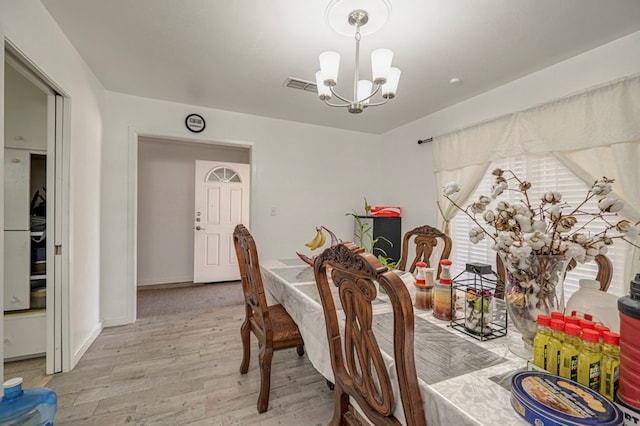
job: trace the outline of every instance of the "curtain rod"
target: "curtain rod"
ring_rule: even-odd
[[[419,140],[417,142],[418,145],[420,145],[424,143],[432,142],[433,141],[433,137],[430,137],[430,138]]]

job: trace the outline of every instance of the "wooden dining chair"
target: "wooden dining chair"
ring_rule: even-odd
[[[605,255],[599,254],[594,257],[594,261],[598,265],[598,270],[597,274],[595,278],[600,284],[600,290],[606,292],[610,286],[613,274],[613,265],[610,259]],[[569,263],[566,271],[567,273],[576,267],[577,263],[573,258]]]
[[[414,316],[411,298],[401,278],[381,264],[376,257],[351,242],[346,242],[327,248],[314,262],[314,273],[323,308],[335,384],[334,391],[334,413],[329,425],[362,425],[361,416],[351,404],[351,400],[355,401],[368,420],[374,425],[401,425],[393,414],[396,407],[396,398],[388,371],[373,328],[373,314],[372,303],[377,293],[374,280],[387,291],[393,310],[393,352],[394,362],[401,402],[407,425],[412,426],[426,425],[424,410],[416,372],[414,356]],[[337,286],[343,314],[338,317],[330,286]],[[339,324],[344,321],[344,335]],[[330,268],[331,282],[326,274]]]
[[[443,259],[447,259],[451,253],[452,246],[452,242],[451,238],[436,228],[426,225],[416,228],[404,234],[403,238],[401,259],[398,265],[398,269],[413,273],[416,267],[416,263],[421,261],[426,263],[428,267],[438,268],[436,277],[440,276],[441,269],[439,261]],[[442,246],[441,254],[437,265],[432,265],[432,255],[436,246]],[[414,247],[409,243],[413,240],[415,247],[414,257],[408,269],[407,264],[409,256],[410,247]]]
[[[259,348],[259,363],[261,378],[261,383],[257,406],[259,414],[267,411],[269,399],[271,366],[274,351],[291,348],[297,348],[298,355],[302,356],[304,352],[304,343],[297,325],[286,311],[283,306],[279,304],[268,306],[266,301],[255,241],[252,236],[244,225],[240,224],[235,227],[233,238],[239,267],[245,302],[246,317],[241,327],[241,336],[243,348],[243,357],[240,368],[240,374],[247,374],[249,365],[251,344],[250,339],[250,331],[257,337]]]
[[[600,284],[600,290],[606,292],[610,286],[613,274],[613,265],[610,259],[605,255],[599,254],[594,257],[594,261],[598,267],[598,271],[595,278]],[[506,282],[504,274],[504,265],[500,256],[496,253],[496,265],[498,280],[495,293],[495,298],[504,298],[504,286]],[[576,267],[577,263],[573,258],[566,267],[565,275]]]

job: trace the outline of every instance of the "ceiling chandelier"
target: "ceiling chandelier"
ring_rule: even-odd
[[[346,107],[350,113],[361,113],[366,107],[383,105],[395,96],[401,72],[398,68],[391,67],[393,52],[388,49],[376,49],[371,53],[372,81],[360,79],[359,64],[360,42],[362,35],[371,34],[382,27],[390,14],[391,8],[388,0],[367,1],[359,0],[333,0],[327,8],[326,17],[330,25],[339,33],[346,35],[352,35],[355,26],[355,65],[353,83],[353,96],[351,100],[337,93],[334,87],[337,85],[340,57],[339,53],[332,51],[323,52],[319,55],[320,69],[316,74],[316,82],[319,98],[331,107]],[[372,99],[379,93],[383,99],[372,103]],[[333,96],[343,102],[335,103],[329,102]],[[365,4],[368,11],[364,9]]]

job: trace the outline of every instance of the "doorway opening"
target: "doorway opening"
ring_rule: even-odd
[[[208,218],[196,213],[196,162],[228,165],[230,170],[243,169],[243,179],[250,184],[251,145],[244,143],[229,143],[154,136],[138,135],[136,139],[136,153],[135,230],[136,247],[135,256],[134,299],[137,303],[137,290],[194,283],[194,259],[198,258],[197,246],[200,232],[207,228],[202,221]],[[234,253],[232,245],[213,245],[219,238],[203,237],[205,250],[219,259]],[[212,205],[225,191],[209,188],[204,191],[210,199],[207,205]],[[250,188],[244,189],[247,199],[243,218],[248,222],[249,214],[248,207]],[[235,176],[230,185],[239,185]],[[221,247],[225,253],[215,252],[216,247]],[[214,279],[205,281],[227,281],[229,277],[218,280]],[[238,198],[232,195],[231,199]]]

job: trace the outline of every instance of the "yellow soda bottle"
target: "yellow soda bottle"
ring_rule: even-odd
[[[540,314],[537,318],[537,330],[533,342],[533,364],[543,369],[546,369],[547,357],[547,348],[551,333],[550,325],[551,317],[549,316]]]
[[[551,334],[547,348],[547,355],[546,370],[557,376],[560,362],[560,351],[563,345],[565,335],[564,332],[565,322],[559,319],[552,319],[550,323]]]
[[[599,333],[595,330],[586,328],[582,330],[582,349],[578,357],[578,382],[598,392],[600,391],[601,371],[601,350],[599,342]]]
[[[612,401],[613,401],[618,389],[619,370],[620,360],[620,348],[619,346],[620,338],[619,334],[605,330],[602,334],[603,342],[601,368],[602,374],[602,378],[600,386],[600,394]]]
[[[573,324],[565,324],[565,339],[560,352],[560,360],[559,375],[565,378],[575,381],[577,380],[577,376],[578,356],[580,352],[581,342],[580,333],[581,335],[581,329],[579,325]]]

